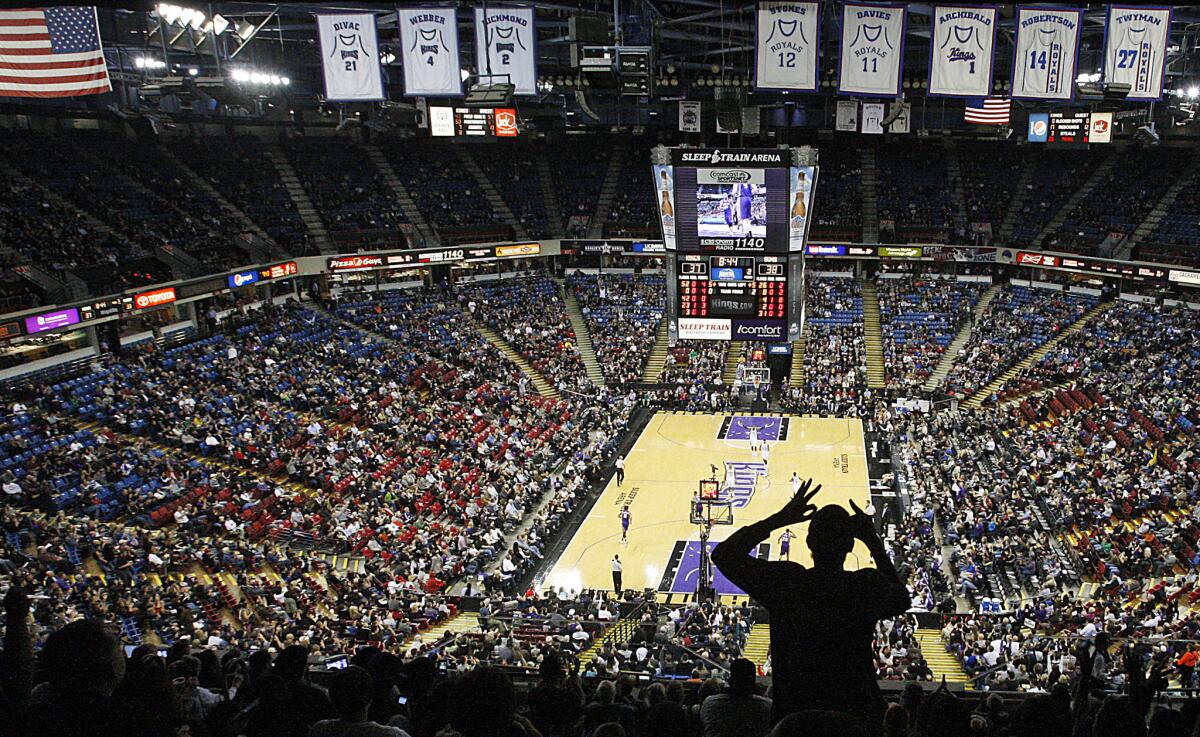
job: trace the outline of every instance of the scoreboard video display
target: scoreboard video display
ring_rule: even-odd
[[[476,108],[432,106],[428,109],[430,133],[433,137],[467,138],[484,139],[518,137],[517,112],[512,108]]]
[[[783,320],[786,316],[786,264],[778,257],[730,256],[684,256],[678,264],[679,314],[684,317],[717,318],[753,317]]]
[[[677,249],[682,252],[761,253],[786,254],[789,246],[789,168],[785,150],[769,149],[722,152],[680,149],[674,152],[674,213]]]

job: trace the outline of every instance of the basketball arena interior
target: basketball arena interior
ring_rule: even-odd
[[[0,8],[0,591],[0,736],[805,737],[1200,736],[1200,441],[1200,10],[1192,6],[663,0],[290,4],[182,2]]]

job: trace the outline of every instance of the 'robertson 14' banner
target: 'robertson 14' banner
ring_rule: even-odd
[[[383,100],[385,96],[377,40],[376,22],[373,13],[355,14],[322,14],[317,16],[326,98],[331,101],[368,101]]]
[[[1130,84],[1129,100],[1161,100],[1172,10],[1168,7],[1144,7],[1111,5],[1109,9],[1106,30],[1106,44],[1104,70],[1104,78],[1107,83]]]
[[[1011,98],[1016,99],[1065,100],[1073,98],[1078,48],[1083,16],[1082,10],[1036,6],[1018,6]]]
[[[482,7],[475,8],[475,26],[477,70],[479,75],[494,82],[506,81],[514,85],[517,95],[536,95],[536,34],[534,9],[530,7],[488,6],[486,15]]]
[[[812,91],[817,89],[817,74],[820,16],[818,2],[799,2],[772,1],[757,3],[755,47],[756,56],[755,85],[758,89]]]
[[[986,97],[991,93],[993,62],[997,9],[991,6],[939,6],[933,8],[931,24],[931,49],[930,76],[928,94],[941,96]]]
[[[462,83],[455,9],[451,7],[401,7],[397,12],[402,52],[406,96],[462,96]]]

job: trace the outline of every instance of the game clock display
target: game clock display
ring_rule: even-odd
[[[727,256],[683,256],[678,263],[679,316],[684,317],[709,318],[758,318],[782,320],[786,318],[787,285],[785,260],[779,257]]]

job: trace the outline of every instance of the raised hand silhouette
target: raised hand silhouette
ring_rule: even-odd
[[[901,582],[870,517],[851,501],[852,515],[839,504],[815,508],[812,502],[822,488],[809,479],[777,513],[740,529],[713,550],[712,560],[727,578],[770,611],[774,686],[773,718],[776,722],[791,713],[808,709],[836,710],[859,716],[870,730],[879,729],[885,705],[877,684],[872,644],[876,620],[903,614],[911,603],[906,587]],[[762,560],[750,554],[778,528],[808,522],[806,539],[813,561],[811,568],[795,562]],[[847,572],[842,566],[856,539],[865,543],[876,567]]]

